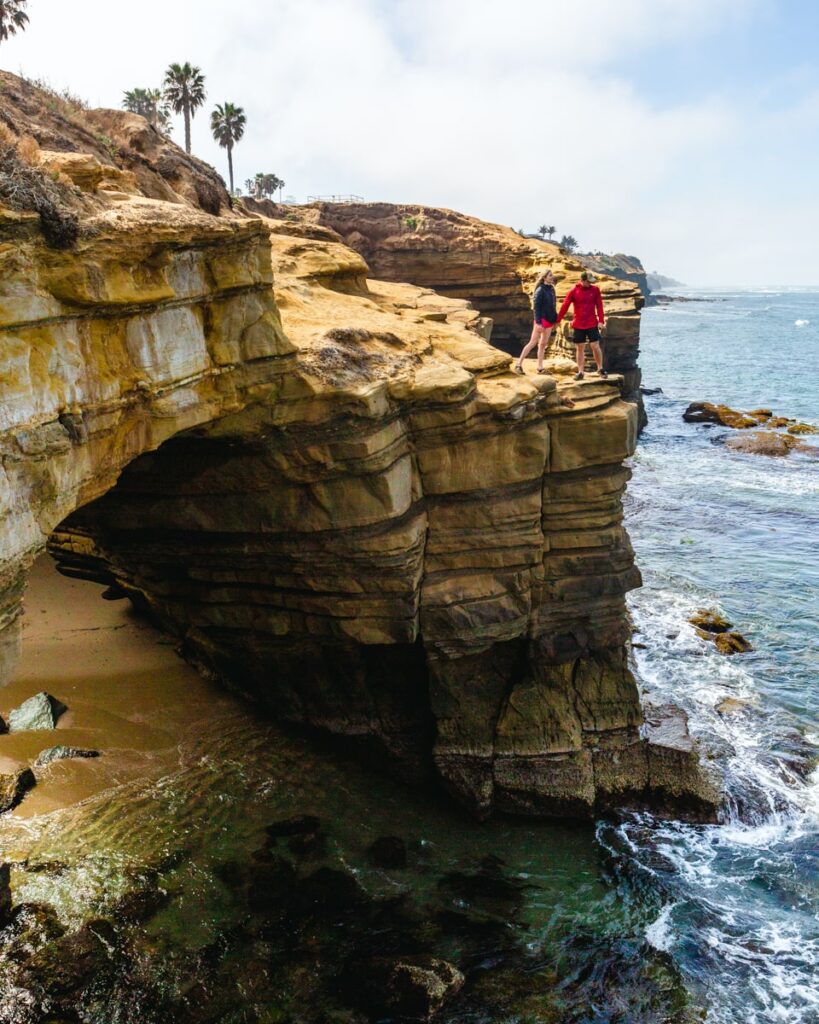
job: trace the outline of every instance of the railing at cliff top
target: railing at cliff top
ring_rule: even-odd
[[[357,195],[319,195],[315,196],[308,196],[308,202],[328,202],[346,204],[364,202],[364,198]]]

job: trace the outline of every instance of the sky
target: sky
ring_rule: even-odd
[[[94,106],[119,106],[126,88],[159,86],[168,63],[190,61],[205,73],[208,99],[193,121],[193,150],[227,176],[226,157],[209,135],[209,112],[217,102],[230,101],[245,108],[248,127],[234,154],[237,183],[261,170],[285,179],[285,197],[354,193],[367,199],[444,206],[530,232],[545,223],[577,238],[582,249],[636,254],[646,266],[696,286],[819,285],[819,4],[812,0],[389,0],[146,0],[128,7],[105,0],[28,0],[29,29],[0,45],[0,67],[77,93]],[[178,119],[173,138],[182,143],[184,130]]]

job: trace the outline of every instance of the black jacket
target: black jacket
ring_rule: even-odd
[[[553,324],[557,321],[556,295],[554,287],[545,283],[541,283],[537,287],[534,294],[534,319],[538,325],[544,319]]]

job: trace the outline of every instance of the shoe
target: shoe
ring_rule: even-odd
[[[574,379],[577,380],[583,380],[584,378],[584,374],[583,372],[579,372],[575,375]]]
[[[537,369],[537,373],[542,375],[546,373],[546,371],[545,367],[541,367]]]
[[[608,378],[608,373],[603,369],[602,369],[598,371],[600,377],[604,379]]]
[[[514,372],[519,375],[524,375],[525,373],[523,367],[518,364],[516,364],[514,368]]]

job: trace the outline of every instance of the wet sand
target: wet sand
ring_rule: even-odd
[[[179,737],[199,718],[231,711],[236,705],[233,699],[207,682],[174,653],[173,642],[134,614],[128,601],[103,601],[101,586],[62,577],[47,554],[35,562],[26,595],[22,660],[12,682],[0,691],[0,713],[7,722],[9,711],[40,691],[46,690],[69,708],[52,731],[34,731],[0,735],[0,773],[31,764],[41,751],[59,744],[101,750],[100,758],[64,760],[36,770],[37,785],[12,814],[17,818],[28,818],[77,803],[110,787],[169,767],[176,762]]]

